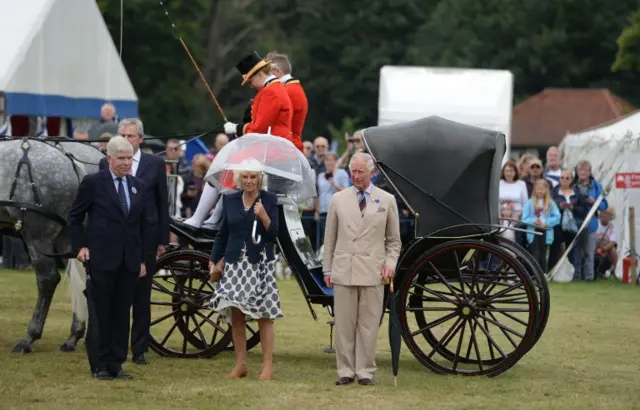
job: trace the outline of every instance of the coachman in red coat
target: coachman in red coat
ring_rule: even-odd
[[[287,55],[272,51],[265,56],[265,59],[271,61],[271,74],[275,75],[284,85],[292,103],[293,108],[292,127],[291,125],[294,143],[301,151],[303,150],[302,137],[302,133],[304,128],[304,124],[308,113],[308,101],[304,90],[299,79],[292,77],[292,67]]]
[[[283,137],[294,142],[291,129],[293,112],[291,101],[284,86],[275,76],[270,73],[270,61],[264,61],[255,51],[238,63],[237,68],[242,75],[243,79],[242,85],[249,84],[258,91],[251,105],[251,121],[238,124],[229,122],[225,124],[225,133],[240,136],[249,133],[257,133],[266,134],[270,131],[271,135]]]

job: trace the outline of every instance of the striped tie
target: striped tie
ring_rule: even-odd
[[[364,216],[364,212],[366,207],[366,197],[364,191],[360,191],[359,193],[360,197],[359,206],[361,214],[361,216]]]

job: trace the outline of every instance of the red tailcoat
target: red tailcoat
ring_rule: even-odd
[[[273,79],[257,92],[251,106],[251,122],[242,126],[242,135],[249,133],[254,133],[267,134],[270,128],[271,135],[282,137],[290,140],[295,143],[292,136],[291,127],[293,112],[291,101],[282,83],[276,79]]]
[[[292,130],[293,140],[294,144],[301,150],[303,149],[302,142],[302,133],[305,121],[308,111],[308,100],[299,80],[294,78],[292,78],[284,83],[287,92],[290,98],[293,108],[293,113],[291,129]]]

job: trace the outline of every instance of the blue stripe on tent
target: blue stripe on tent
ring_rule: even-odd
[[[194,156],[198,154],[207,154],[211,152],[207,147],[202,141],[198,140],[194,140],[187,143],[186,146],[185,158],[190,162],[191,162]]]
[[[71,118],[99,118],[101,106],[106,102],[110,102],[115,106],[117,114],[120,118],[127,117],[138,117],[138,105],[137,101],[125,100],[108,100],[97,98],[75,98],[56,95],[44,95],[28,93],[19,93],[7,92],[5,94],[6,108],[6,115],[50,116],[57,116]]]

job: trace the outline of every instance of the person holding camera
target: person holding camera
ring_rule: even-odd
[[[332,152],[327,152],[324,157],[325,172],[319,173],[317,177],[317,197],[315,206],[314,218],[317,222],[320,230],[319,235],[319,243],[315,245],[318,250],[322,245],[324,235],[325,219],[328,211],[332,196],[336,193],[341,191],[350,186],[350,180],[349,176],[345,170],[341,168],[337,168],[337,164],[338,158],[336,153]]]

